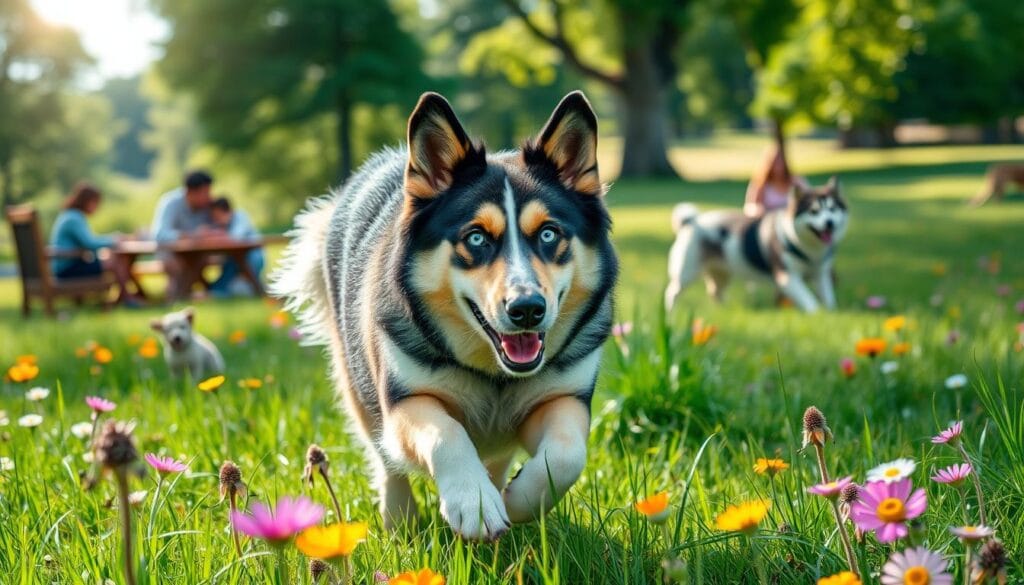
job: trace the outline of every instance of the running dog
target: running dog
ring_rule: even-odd
[[[680,292],[703,274],[709,295],[720,301],[727,285],[733,277],[771,280],[782,294],[805,312],[816,312],[822,305],[831,310],[836,306],[833,279],[833,258],[836,246],[844,236],[849,220],[847,205],[840,192],[838,180],[833,176],[825,187],[804,189],[797,187],[786,208],[752,218],[737,211],[719,210],[701,213],[690,203],[679,204],[673,209],[672,220],[676,238],[670,252],[668,265],[669,283],[665,292],[666,309],[671,311]],[[818,290],[818,299],[811,291],[808,281]]]
[[[527,522],[547,512],[575,482],[585,466],[591,402],[603,344],[610,332],[617,260],[609,239],[610,223],[596,159],[597,119],[582,92],[566,95],[539,134],[518,150],[491,154],[467,135],[448,102],[438,94],[424,93],[408,121],[408,147],[376,153],[337,193],[312,201],[296,219],[294,237],[273,279],[272,292],[298,314],[306,335],[330,348],[333,379],[356,433],[367,446],[385,525],[391,528],[417,514],[408,476],[418,471],[430,474],[437,487],[441,514],[456,533],[468,539],[491,540],[503,534],[513,522]],[[507,475],[519,448],[530,455],[511,482]]]
[[[191,306],[180,311],[169,313],[158,319],[152,320],[150,325],[153,330],[159,332],[163,336],[164,358],[173,377],[181,377],[187,370],[193,381],[198,381],[211,374],[224,372],[224,361],[218,349],[209,339],[193,330],[195,312]]]

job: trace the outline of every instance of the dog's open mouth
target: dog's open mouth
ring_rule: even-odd
[[[544,332],[525,332],[510,334],[499,333],[489,323],[475,303],[466,298],[467,303],[475,317],[491,341],[504,366],[515,372],[527,372],[536,368],[543,359],[544,345]]]
[[[818,230],[813,227],[810,227],[811,231],[824,243],[827,245],[831,244],[833,240],[833,229],[828,229]]]

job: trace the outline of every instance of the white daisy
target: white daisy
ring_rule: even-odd
[[[880,366],[880,370],[883,374],[890,375],[898,371],[899,367],[899,363],[895,361],[884,361]]]
[[[943,585],[951,585],[953,581],[952,575],[947,572],[948,561],[939,554],[933,552],[923,547],[905,549],[901,552],[894,552],[887,563],[883,566],[880,580],[883,585],[908,585],[912,584]]]
[[[947,377],[944,384],[947,389],[959,389],[965,387],[968,383],[968,379],[966,375],[962,374],[957,374]]]
[[[13,460],[7,457],[0,457],[0,472],[5,471],[10,471],[14,469],[15,465]]]
[[[128,498],[129,504],[132,506],[137,506],[144,502],[146,498],[147,494],[147,490],[140,490],[129,493]]]
[[[22,416],[18,420],[18,425],[27,428],[33,428],[39,426],[43,421],[43,417],[37,414],[30,414]]]
[[[26,392],[25,396],[27,400],[34,402],[38,402],[43,400],[49,396],[50,390],[46,388],[40,387],[34,387]]]
[[[74,424],[70,427],[70,431],[77,439],[84,439],[89,438],[92,432],[93,424],[89,422],[80,422]]]
[[[878,466],[867,472],[867,481],[881,481],[887,483],[894,483],[902,480],[910,476],[916,468],[916,464],[913,460],[902,458]]]

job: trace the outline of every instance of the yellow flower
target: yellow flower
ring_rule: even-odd
[[[146,338],[139,347],[138,354],[145,359],[151,359],[156,357],[159,353],[159,349],[157,341],[153,338]]]
[[[764,458],[758,458],[753,468],[754,471],[758,474],[763,474],[767,473],[769,476],[773,477],[783,470],[787,469],[789,465],[779,458],[770,459]]]
[[[289,316],[287,312],[283,311],[278,311],[271,315],[269,320],[270,326],[278,329],[283,327],[288,324]]]
[[[106,364],[110,363],[113,359],[113,354],[111,350],[107,348],[102,346],[97,346],[93,351],[93,357],[95,361],[99,364]]]
[[[16,357],[15,364],[38,365],[37,357],[33,354],[24,354]]]
[[[885,349],[887,344],[885,340],[880,338],[866,338],[858,341],[855,347],[855,352],[859,355],[864,356],[875,357],[881,354]]]
[[[898,315],[889,318],[884,321],[883,326],[884,330],[890,332],[898,332],[905,328],[907,321],[905,316]]]
[[[936,276],[943,276],[947,273],[948,269],[946,263],[937,262],[932,265],[931,269],[932,273]]]
[[[716,519],[716,525],[719,530],[740,532],[750,534],[757,530],[758,526],[767,514],[769,503],[765,501],[756,500],[743,503],[737,506],[729,505]]]
[[[226,379],[225,375],[216,375],[200,382],[197,386],[199,390],[207,393],[214,392],[222,386]]]
[[[861,585],[862,583],[860,579],[853,573],[849,571],[844,571],[831,576],[822,578],[817,581],[817,585]]]
[[[19,362],[7,369],[7,378],[16,383],[20,383],[27,382],[37,377],[40,371],[37,365],[30,363]]]
[[[263,381],[258,378],[244,378],[238,382],[239,387],[246,389],[253,390],[261,388],[263,385]]]
[[[892,350],[893,354],[897,356],[901,356],[909,353],[911,349],[911,344],[907,342],[901,342],[893,345]]]
[[[652,523],[661,524],[667,520],[669,512],[668,510],[669,498],[668,492],[661,492],[638,502],[634,504],[635,509],[646,516]]]
[[[228,339],[229,343],[236,345],[243,344],[246,340],[246,333],[241,330],[236,330],[231,332]]]
[[[323,559],[330,559],[340,556],[348,556],[352,554],[357,546],[367,538],[368,525],[362,522],[350,523],[341,522],[327,526],[313,526],[300,533],[296,539],[295,544],[304,554],[312,558]]]
[[[445,585],[445,579],[442,575],[435,573],[429,568],[424,568],[417,572],[410,571],[397,575],[388,581],[388,585]]]

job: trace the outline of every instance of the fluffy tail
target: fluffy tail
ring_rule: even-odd
[[[328,282],[324,270],[324,253],[327,230],[336,205],[336,193],[310,200],[304,209],[295,217],[295,228],[287,233],[293,239],[287,247],[276,269],[270,277],[270,294],[284,300],[284,308],[297,316],[300,330],[303,334],[303,343],[307,345],[319,345],[328,343],[326,331],[332,320]]]
[[[672,211],[671,222],[674,233],[678,233],[684,226],[690,223],[699,214],[699,210],[694,204],[688,203],[680,203],[675,206]]]

